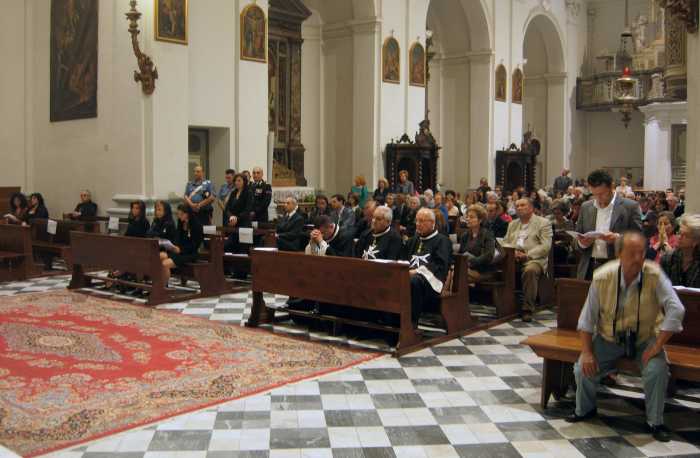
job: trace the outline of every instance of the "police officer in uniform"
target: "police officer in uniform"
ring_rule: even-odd
[[[194,180],[187,183],[184,196],[185,203],[191,208],[198,221],[203,225],[210,225],[213,211],[212,204],[215,198],[211,181],[204,179],[204,173],[201,165],[194,168]]]
[[[268,210],[272,197],[272,190],[270,185],[263,180],[263,170],[259,167],[255,167],[252,172],[253,180],[250,185],[253,197],[253,209],[251,213],[251,220],[259,222],[268,222]]]

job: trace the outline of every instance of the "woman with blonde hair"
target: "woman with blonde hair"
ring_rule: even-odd
[[[360,208],[364,208],[365,203],[368,197],[368,191],[365,178],[363,175],[359,175],[354,178],[354,186],[351,187],[351,192],[357,194],[359,198],[359,204]]]
[[[386,201],[386,198],[389,193],[389,184],[387,179],[383,177],[379,178],[377,187],[374,192],[373,197],[375,201],[377,201],[380,205],[384,205]]]

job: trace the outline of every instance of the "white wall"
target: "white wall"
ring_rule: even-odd
[[[3,5],[3,13],[0,17],[0,53],[5,63],[6,71],[0,72],[0,123],[3,127],[0,131],[0,186],[17,186],[26,187],[25,146],[25,119],[24,112],[25,80],[25,7],[24,0],[7,0]]]
[[[586,174],[594,169],[602,167],[644,167],[644,134],[643,115],[636,111],[632,115],[632,120],[627,129],[625,129],[619,113],[600,113],[596,112],[586,113],[588,121],[588,161],[586,171],[573,174],[578,178],[585,178]],[[635,182],[638,177],[634,176]]]

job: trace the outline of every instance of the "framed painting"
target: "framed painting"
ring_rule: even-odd
[[[398,41],[393,37],[388,37],[384,42],[382,49],[382,77],[384,82],[399,84],[400,82],[400,47]]]
[[[512,102],[518,104],[522,104],[523,90],[523,75],[522,71],[517,67],[513,74],[512,79]]]
[[[91,0],[51,0],[50,33],[50,121],[54,122],[97,117],[98,49],[98,2]]]
[[[497,101],[506,102],[507,73],[506,68],[501,64],[496,68],[495,81],[495,100]]]
[[[250,4],[243,9],[240,15],[240,59],[267,63],[267,19],[263,10],[257,4]]]
[[[417,42],[411,46],[409,53],[409,84],[413,86],[425,87],[426,83],[426,54],[424,48],[421,43]]]
[[[188,0],[154,0],[155,4],[154,18],[155,22],[155,38],[156,40],[182,44],[188,44]]]

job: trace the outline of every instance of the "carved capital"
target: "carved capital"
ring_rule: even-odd
[[[698,29],[698,24],[699,0],[657,0],[660,6],[666,10],[666,14],[671,14],[686,25],[686,28],[689,33],[697,33]]]
[[[131,10],[125,14],[129,23],[129,32],[131,35],[132,47],[138,63],[139,71],[134,71],[134,80],[141,83],[143,94],[150,95],[155,91],[155,81],[158,77],[158,73],[154,63],[150,57],[142,52],[138,40],[138,36],[140,32],[138,28],[138,21],[141,16],[140,12],[136,10],[136,0],[130,0]]]
[[[580,0],[565,0],[565,3],[567,15],[567,22],[574,24],[576,24],[580,15],[583,5]]]

